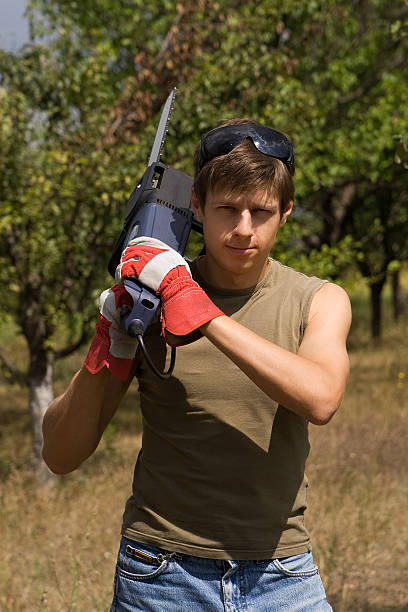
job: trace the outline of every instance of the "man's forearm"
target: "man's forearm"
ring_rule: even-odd
[[[323,424],[331,418],[341,401],[347,376],[347,367],[344,368],[344,376],[336,379],[319,364],[303,357],[292,353],[262,338],[230,318],[225,316],[213,320],[200,328],[203,334],[241,369],[254,383],[272,399],[315,424]]]
[[[53,472],[61,474],[71,472],[93,453],[99,442],[103,432],[113,415],[129,384],[113,378],[107,369],[103,368],[98,374],[91,374],[83,367],[74,377],[65,393],[54,400],[46,412],[43,422],[43,435],[44,439],[43,452],[44,460]]]

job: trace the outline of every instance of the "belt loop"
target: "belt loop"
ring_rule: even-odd
[[[160,563],[166,560],[168,560],[174,557],[180,559],[183,557],[180,554],[176,552],[171,552],[173,553],[168,553],[164,554],[160,553],[157,555],[157,558]]]

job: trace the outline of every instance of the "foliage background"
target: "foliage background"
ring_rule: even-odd
[[[0,280],[0,333],[2,449],[2,517],[6,521],[9,546],[19,524],[26,539],[18,544],[30,553],[30,580],[23,588],[9,552],[1,566],[4,609],[62,609],[104,609],[111,585],[99,594],[100,576],[111,576],[116,534],[100,528],[123,503],[114,493],[126,489],[137,446],[137,421],[132,435],[126,430],[133,413],[134,390],[106,434],[99,452],[76,474],[63,480],[53,489],[38,489],[30,464],[32,439],[37,470],[45,478],[40,456],[42,415],[55,391],[62,391],[80,361],[93,328],[99,293],[111,282],[105,268],[112,244],[121,226],[127,197],[144,171],[162,105],[170,89],[177,85],[178,93],[163,160],[191,175],[193,148],[203,133],[224,120],[247,115],[287,133],[294,142],[296,154],[296,212],[280,234],[274,256],[304,272],[335,280],[347,287],[353,299],[354,321],[349,348],[354,369],[342,416],[322,432],[312,431],[317,450],[311,458],[311,473],[316,475],[317,493],[312,509],[321,568],[337,610],[404,610],[408,604],[401,585],[406,583],[407,569],[402,550],[408,539],[403,520],[391,521],[390,516],[402,517],[407,485],[401,444],[406,428],[406,316],[403,312],[405,294],[401,280],[408,254],[407,209],[407,3],[402,0],[313,0],[309,2],[264,0],[249,3],[238,0],[186,0],[183,4],[169,0],[30,0],[28,7],[30,42],[14,52],[0,51]],[[105,564],[89,575],[95,533],[104,532],[98,554]],[[63,548],[55,543],[50,556],[40,547],[57,531]],[[381,582],[378,571],[386,559],[388,579]],[[196,237],[189,248],[198,249]]]

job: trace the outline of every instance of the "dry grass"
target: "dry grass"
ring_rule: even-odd
[[[308,466],[308,473],[311,486],[307,520],[314,540],[314,550],[335,612],[408,612],[408,564],[406,554],[408,539],[407,501],[408,485],[406,450],[408,434],[408,321],[388,327],[383,343],[375,348],[363,330],[363,312],[357,303],[357,316],[350,342],[352,371],[349,387],[341,409],[329,425],[311,429],[312,450]],[[2,552],[0,564],[0,609],[5,612],[33,612],[46,610],[54,612],[107,610],[111,599],[113,575],[124,501],[129,494],[133,465],[140,442],[140,422],[137,410],[136,390],[132,388],[94,456],[78,471],[62,479],[53,487],[39,489],[31,473],[29,423],[26,411],[26,395],[17,387],[0,385],[1,422],[0,473],[1,480],[0,507],[2,531]],[[80,361],[78,356],[58,368],[56,389],[59,393]]]
[[[121,518],[125,500],[129,494],[133,468],[132,463],[140,445],[140,423],[137,413],[137,398],[134,388],[129,394],[115,423],[110,425],[97,452],[80,470],[61,479],[52,486],[37,489],[30,466],[29,428],[24,408],[25,399],[18,390],[9,388],[7,395],[16,392],[13,420],[6,425],[6,435],[2,435],[1,458],[3,480],[0,499],[0,509],[3,545],[0,566],[0,609],[5,612],[33,612],[39,610],[54,612],[107,610],[111,597],[114,569],[119,538]],[[3,394],[0,399],[3,405],[7,397]]]
[[[406,452],[408,435],[408,357],[407,325],[400,325],[387,334],[387,342],[378,348],[366,346],[361,350],[353,350],[350,355],[352,371],[350,382],[341,410],[327,427],[311,429],[312,450],[309,461],[308,472],[311,483],[311,494],[308,520],[315,544],[315,551],[330,599],[336,612],[357,611],[383,612],[408,610],[408,564],[406,554],[408,543],[408,484]]]

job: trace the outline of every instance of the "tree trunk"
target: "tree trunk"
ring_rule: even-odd
[[[404,307],[403,294],[400,282],[400,274],[398,269],[397,271],[393,272],[392,277],[392,284],[393,306],[393,310],[394,320],[397,321],[404,311]]]
[[[374,282],[370,285],[371,295],[371,326],[372,338],[375,340],[379,340],[381,336],[382,312],[381,296],[383,287],[384,285],[385,279],[381,279],[380,281]]]
[[[53,363],[49,357],[47,351],[43,350],[36,354],[31,354],[31,359],[29,373],[29,409],[31,421],[33,444],[34,466],[39,478],[44,482],[50,482],[56,478],[50,471],[44,462],[41,454],[43,442],[42,429],[42,421],[47,408],[54,398],[53,387]]]

